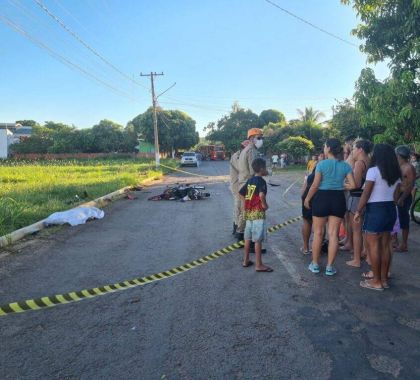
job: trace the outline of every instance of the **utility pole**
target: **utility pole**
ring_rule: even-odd
[[[156,167],[159,167],[160,163],[159,143],[158,134],[157,118],[156,109],[156,105],[157,99],[155,95],[154,84],[154,77],[157,76],[162,76],[164,75],[163,71],[162,73],[150,72],[150,74],[144,74],[140,73],[140,76],[150,76],[151,80],[152,103],[153,109],[153,115],[154,133],[155,153],[155,157]]]

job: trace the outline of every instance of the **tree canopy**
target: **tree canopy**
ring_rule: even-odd
[[[354,95],[356,109],[361,113],[361,126],[365,128],[372,127],[380,129],[374,138],[375,142],[402,143],[420,141],[420,76],[420,0],[389,0],[385,1],[369,0],[342,0],[343,3],[351,4],[361,19],[361,23],[352,32],[362,40],[361,50],[367,54],[369,62],[378,62],[388,60],[391,71],[391,76],[382,82],[376,79],[372,70],[367,68],[362,71],[356,85],[356,91]]]
[[[247,138],[247,131],[252,128],[260,126],[259,117],[249,109],[241,108],[238,104],[234,104],[230,113],[224,116],[215,123],[213,122],[208,124],[206,128],[207,134],[206,139],[216,142],[220,142],[224,144],[228,152],[235,152],[240,146],[241,142]]]
[[[285,125],[286,123],[286,119],[283,113],[277,110],[273,109],[268,109],[263,111],[262,111],[259,116],[260,126],[262,128],[266,126],[270,123],[272,123],[281,125]]]
[[[183,112],[178,110],[165,110],[158,108],[157,113],[158,133],[160,150],[169,153],[176,152],[181,149],[188,149],[197,144],[199,140],[198,132],[196,132],[196,122],[190,116]],[[135,132],[139,134],[146,142],[154,143],[153,113],[153,109],[149,108],[147,111],[135,117],[128,125],[132,126]]]
[[[19,153],[82,153],[134,152],[134,148],[137,142],[137,137],[129,127],[125,128],[118,124],[109,120],[102,120],[92,128],[78,129],[73,126],[69,126],[63,123],[58,123],[50,121],[45,122],[44,125],[34,124],[31,137],[15,144],[11,145],[12,152]]]

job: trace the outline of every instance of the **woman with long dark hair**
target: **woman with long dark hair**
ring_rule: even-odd
[[[338,238],[339,228],[346,211],[346,202],[344,194],[344,181],[347,179],[346,189],[350,190],[356,187],[351,166],[347,163],[343,161],[343,150],[340,141],[334,138],[326,140],[324,148],[324,152],[326,159],[318,163],[315,170],[315,176],[314,181],[305,199],[304,206],[308,209],[312,208],[314,238],[312,246],[312,261],[308,268],[311,272],[316,273],[320,272],[319,262],[323,237],[325,227],[328,221],[328,236],[329,240],[328,249],[328,259],[325,274],[331,276],[337,274],[333,265],[338,249]]]
[[[389,287],[388,282],[388,275],[391,261],[390,234],[393,229],[397,217],[396,208],[396,202],[401,180],[401,171],[394,150],[390,145],[384,144],[377,144],[374,149],[370,167],[367,173],[366,178],[365,187],[355,214],[354,219],[356,222],[360,221],[361,213],[366,206],[363,229],[366,234],[366,240],[370,257],[373,275],[373,279],[367,279],[360,282],[360,286],[364,288],[381,291]]]
[[[302,254],[306,255],[310,255],[312,251],[310,250],[309,245],[310,238],[312,231],[312,210],[305,208],[304,203],[305,199],[314,180],[315,176],[315,169],[317,164],[324,159],[324,153],[321,153],[317,156],[312,156],[317,158],[317,160],[313,166],[311,172],[305,179],[302,189],[301,199],[302,201],[302,215],[303,221],[302,230],[303,246],[300,250]]]

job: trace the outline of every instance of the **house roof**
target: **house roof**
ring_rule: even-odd
[[[16,123],[0,123],[0,129],[4,129],[9,128],[7,129],[12,129],[16,128]]]
[[[15,129],[14,134],[17,135],[31,135],[32,133],[32,127],[19,127]]]

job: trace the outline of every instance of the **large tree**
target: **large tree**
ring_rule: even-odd
[[[384,131],[376,136],[375,140],[393,143],[407,142],[415,140],[420,142],[420,76],[420,0],[341,0],[347,4],[351,4],[360,18],[361,22],[352,32],[364,41],[360,49],[367,54],[368,61],[374,63],[387,60],[391,71],[391,76],[382,82],[378,81],[370,69],[363,70],[357,83],[355,98],[356,106],[362,114],[362,124],[367,127],[368,123],[384,128]]]
[[[297,110],[300,116],[300,120],[304,122],[318,123],[319,122],[321,118],[325,117],[324,113],[320,111],[313,109],[313,107],[305,107],[305,109],[304,110],[298,109]]]
[[[181,149],[188,149],[197,144],[199,140],[199,136],[196,130],[196,122],[187,113],[177,110],[164,110],[158,107],[157,112],[158,133],[160,150],[169,153],[176,152]],[[135,117],[129,124],[133,126],[134,131],[140,135],[146,142],[154,143],[153,109],[149,108],[146,112]]]
[[[259,116],[260,126],[262,128],[266,126],[270,123],[272,123],[281,125],[285,125],[286,123],[286,119],[283,113],[277,110],[273,109],[268,109],[263,111],[262,111]]]
[[[236,103],[232,107],[231,112],[220,119],[215,123],[211,123],[205,128],[208,132],[206,138],[211,141],[218,142],[222,142],[225,146],[228,152],[235,152],[240,146],[241,142],[247,138],[247,131],[252,128],[260,126],[258,116],[249,109],[245,109],[241,107]]]

